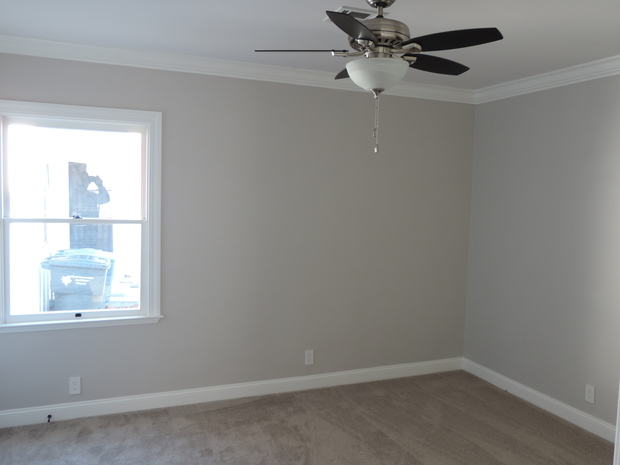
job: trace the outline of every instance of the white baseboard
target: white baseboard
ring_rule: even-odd
[[[338,372],[315,375],[201,388],[98,400],[60,404],[10,410],[0,411],[0,428],[41,423],[47,422],[47,415],[52,414],[52,421],[57,421],[85,417],[128,412],[223,400],[320,388],[420,375],[461,369],[462,358],[457,358]]]
[[[500,374],[469,360],[464,358],[462,364],[462,369],[496,386],[509,392],[526,401],[543,409],[580,427],[592,433],[609,441],[614,442],[616,437],[616,427],[548,396],[532,389]]]
[[[607,440],[614,442],[616,438],[616,430],[615,426],[598,419],[467,359],[459,357],[455,358],[407,364],[396,365],[307,376],[227,385],[106,399],[0,411],[0,428],[41,423],[47,422],[47,415],[51,414],[53,421],[128,412],[263,395],[297,391],[436,373],[462,369],[482,379]],[[616,452],[615,465],[620,465],[620,452]]]
[[[613,465],[620,465],[620,427],[618,427],[619,424],[620,426],[620,401],[619,401],[617,409],[617,418],[616,423],[617,427],[616,430],[615,441],[614,456]]]

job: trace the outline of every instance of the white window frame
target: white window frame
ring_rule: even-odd
[[[2,224],[0,228],[0,255],[2,262],[0,269],[0,333],[108,326],[133,324],[156,323],[162,317],[160,309],[160,222],[161,200],[161,162],[162,116],[160,112],[26,102],[0,100],[0,196],[0,220]],[[87,312],[83,312],[84,317],[76,318],[69,318],[67,313],[54,315],[51,311],[37,318],[38,314],[23,321],[16,322],[9,313],[6,289],[9,285],[8,264],[5,258],[6,250],[7,228],[12,219],[4,216],[4,200],[7,195],[4,176],[6,143],[5,124],[6,120],[29,119],[50,119],[55,125],[62,124],[64,119],[70,127],[74,123],[95,128],[136,125],[143,128],[145,136],[146,163],[144,169],[145,195],[142,218],[139,222],[142,226],[142,264],[140,306],[140,311],[113,311],[95,312],[96,316],[88,317]]]

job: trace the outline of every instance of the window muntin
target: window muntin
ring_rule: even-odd
[[[2,217],[3,299],[0,329],[27,329],[28,325],[38,328],[45,322],[54,322],[53,327],[75,327],[76,322],[104,322],[140,318],[152,320],[159,318],[158,278],[159,180],[161,115],[157,113],[0,101],[0,116],[2,120],[3,212]]]

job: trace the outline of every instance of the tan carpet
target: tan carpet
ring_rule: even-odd
[[[72,464],[81,465],[101,464],[270,465],[384,465],[531,465],[612,465],[613,445],[531,405],[465,372],[456,371],[446,373],[276,395],[74,420],[0,430],[0,465]]]

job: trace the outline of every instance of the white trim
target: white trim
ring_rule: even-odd
[[[617,426],[620,425],[620,399],[619,397],[617,412],[616,428],[615,441],[614,456],[613,465],[620,465],[620,427]]]
[[[0,333],[6,333],[25,332],[87,328],[131,325],[150,324],[157,323],[162,318],[161,314],[151,316],[143,316],[111,317],[99,319],[75,320],[58,320],[60,321],[49,320],[33,322],[10,323],[0,324]]]
[[[161,204],[162,188],[163,116],[161,112],[150,112],[153,117],[147,133],[146,150],[151,155],[147,157],[146,176],[146,183],[148,191],[146,199],[147,230],[148,256],[143,265],[147,267],[148,273],[147,289],[143,289],[141,300],[148,298],[148,316],[157,318],[157,322],[161,317],[161,296],[160,292],[161,268],[161,261],[160,257],[161,251]],[[148,295],[144,295],[144,291],[148,291]]]
[[[53,421],[58,421],[93,416],[128,412],[264,395],[298,391],[436,373],[462,369],[522,399],[598,436],[610,441],[619,441],[620,435],[614,426],[565,404],[465,358],[458,357],[431,361],[387,366],[322,374],[183,390],[44,406],[0,411],[0,428],[41,423],[47,421],[47,415],[51,414]],[[620,465],[620,452],[616,448],[614,465]]]
[[[453,88],[440,86],[426,85],[407,82],[402,82],[384,92],[387,95],[392,95],[410,98],[416,98],[457,103],[474,104],[476,101],[476,94],[473,90]],[[357,88],[352,90],[359,90],[365,92],[361,89]]]
[[[550,89],[601,78],[620,74],[620,55],[612,57],[535,76],[530,77],[505,83],[480,89],[476,91],[475,103],[478,104]]]
[[[248,63],[189,55],[181,55],[149,52],[82,45],[26,38],[0,34],[0,53],[23,55],[164,70],[309,86],[352,91],[363,91],[347,80],[335,81],[332,74],[316,71]],[[398,96],[474,104],[478,104],[614,75],[620,74],[620,55],[596,61],[475,90],[402,82],[386,93]]]
[[[55,119],[67,118],[73,120],[95,121],[99,124],[104,124],[109,123],[113,127],[127,123],[134,123],[142,125],[148,124],[150,128],[157,128],[161,127],[161,112],[141,110],[111,108],[76,105],[61,104],[11,100],[0,100],[1,109],[2,113],[12,117],[25,117],[32,118],[49,117]]]
[[[462,365],[462,369],[494,385],[511,393],[524,400],[580,427],[600,437],[613,442],[616,436],[616,430],[615,426],[594,417],[515,381],[483,366],[464,358]]]
[[[456,370],[461,368],[461,358],[432,361],[388,366],[282,379],[234,384],[142,395],[97,400],[0,411],[0,428],[47,422],[47,415],[51,414],[54,421],[100,415],[119,413],[239,398],[253,396],[288,392],[374,381]]]
[[[353,91],[366,92],[347,80],[334,80],[333,74],[316,71],[211,58],[192,55],[147,52],[141,51],[82,45],[17,37],[0,34],[0,53],[4,53],[116,65],[236,78]],[[390,95],[465,103],[473,103],[475,99],[474,91],[447,87],[406,83],[401,83],[385,93]]]

